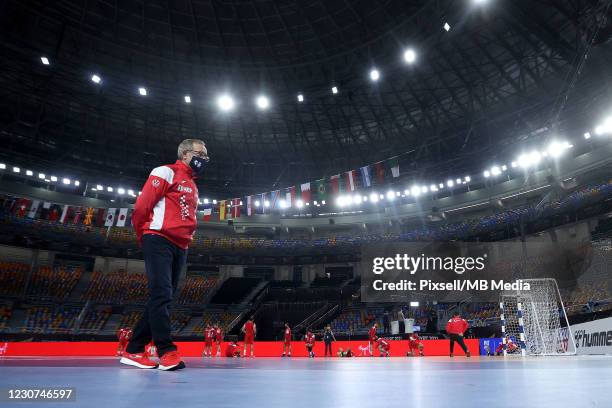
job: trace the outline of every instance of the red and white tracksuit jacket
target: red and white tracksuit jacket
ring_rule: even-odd
[[[452,317],[448,322],[446,326],[446,330],[448,334],[463,334],[469,327],[469,326],[468,322],[460,317]]]
[[[139,242],[141,243],[143,234],[157,234],[167,239],[182,249],[187,249],[193,238],[197,223],[196,213],[198,204],[198,191],[191,168],[178,159],[176,163],[158,167],[152,170],[148,179],[142,189],[141,195],[137,198],[132,217],[132,222]]]

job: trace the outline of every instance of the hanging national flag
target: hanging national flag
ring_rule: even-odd
[[[256,212],[261,213],[259,214],[264,214],[266,213],[266,209],[265,202],[267,201],[267,197],[266,193],[261,193],[261,194],[258,200],[260,205],[258,206],[257,207],[257,202],[255,203],[257,208]]]
[[[36,215],[38,211],[40,204],[40,200],[35,200],[33,201],[28,213],[28,218],[35,218]]]
[[[116,224],[117,227],[125,227],[127,219],[128,208],[120,208],[119,211]]]
[[[365,187],[371,187],[370,170],[369,166],[365,166],[360,168],[360,170],[362,181],[362,185]]]
[[[287,205],[287,209],[295,206],[296,196],[296,190],[295,186],[290,186],[292,187],[288,187],[285,191],[285,200]]]
[[[96,219],[95,222],[95,226],[100,227],[101,227],[104,225],[105,219],[105,214],[106,210],[103,208],[99,208],[97,211]]]
[[[226,202],[225,200],[221,200],[219,203],[219,220],[222,221],[226,219]]]
[[[280,190],[276,190],[271,192],[271,199],[270,208],[272,209],[276,209],[280,208],[280,201],[281,199],[280,194]]]
[[[233,200],[232,205],[232,217],[235,218],[240,218],[241,212],[241,200],[238,198],[237,198]]]
[[[94,213],[94,208],[90,207],[88,208],[87,208],[83,224],[89,226],[92,224]]]
[[[52,204],[49,202],[43,202],[43,203],[40,215],[39,216],[40,219],[47,220],[49,219],[49,217],[51,206]]]
[[[78,224],[81,222],[82,214],[82,209],[81,207],[77,207],[72,218],[72,223],[74,224]]]
[[[115,217],[117,210],[116,208],[109,208],[106,216],[106,220],[104,226],[109,227],[113,226],[113,225],[115,221]]]
[[[356,187],[355,184],[356,180],[355,171],[351,170],[345,173],[346,177],[346,190],[351,192],[355,191]]]
[[[31,201],[27,199],[17,199],[13,204],[13,214],[17,216],[18,217],[25,217],[27,213],[27,211],[30,205]]]
[[[300,193],[300,198],[303,202],[305,204],[311,201],[310,183],[302,183],[300,187],[301,195]]]
[[[382,162],[379,162],[375,164],[375,168],[376,178],[378,184],[384,184],[385,180],[385,170],[384,166]]]
[[[59,220],[61,213],[61,209],[62,209],[59,205],[55,204],[53,204],[50,209],[49,211],[48,220],[51,222],[56,222]]]
[[[330,183],[332,194],[338,194],[340,190],[339,183],[340,179],[340,175],[338,174],[339,175],[334,175],[330,177]]]
[[[64,223],[66,221],[69,208],[69,206],[68,205],[64,205],[62,211],[59,221],[60,223]]]
[[[211,219],[212,212],[212,208],[207,208],[203,210],[203,215],[202,220],[205,221],[210,221]]]
[[[249,195],[249,196],[246,197],[247,207],[247,216],[252,216],[253,212],[253,197]]]
[[[396,157],[387,161],[388,164],[390,168],[392,175],[393,179],[399,177],[400,173],[399,168],[399,161],[397,157]]]
[[[315,183],[315,190],[316,198],[319,200],[325,200],[327,199],[326,180],[324,179],[320,179],[322,180],[317,180]]]

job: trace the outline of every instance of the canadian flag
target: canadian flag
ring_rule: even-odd
[[[116,226],[121,227],[125,227],[127,218],[128,208],[122,208],[118,210],[120,211],[119,212],[116,224]]]
[[[211,219],[212,212],[212,208],[207,208],[203,210],[203,221],[210,221]]]
[[[106,220],[104,226],[108,227],[113,226],[113,225],[115,221],[115,217],[117,210],[116,208],[109,208],[106,216]]]

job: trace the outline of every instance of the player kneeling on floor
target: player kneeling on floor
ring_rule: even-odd
[[[408,338],[409,342],[408,344],[409,348],[407,355],[408,356],[415,356],[415,353],[418,349],[418,353],[420,357],[424,356],[424,347],[417,333],[411,333]]]
[[[386,340],[382,338],[376,338],[376,343],[380,353],[380,357],[389,357],[390,345],[390,343]]]
[[[233,342],[228,343],[225,350],[225,357],[229,357],[232,358],[237,357],[238,359],[241,355],[240,354],[240,347],[235,341],[231,341]]]

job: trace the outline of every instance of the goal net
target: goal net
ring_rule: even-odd
[[[576,348],[560,293],[555,279],[523,279],[523,290],[509,291],[503,292],[500,300],[503,355],[567,355],[576,354]],[[526,284],[530,284],[527,291]]]

